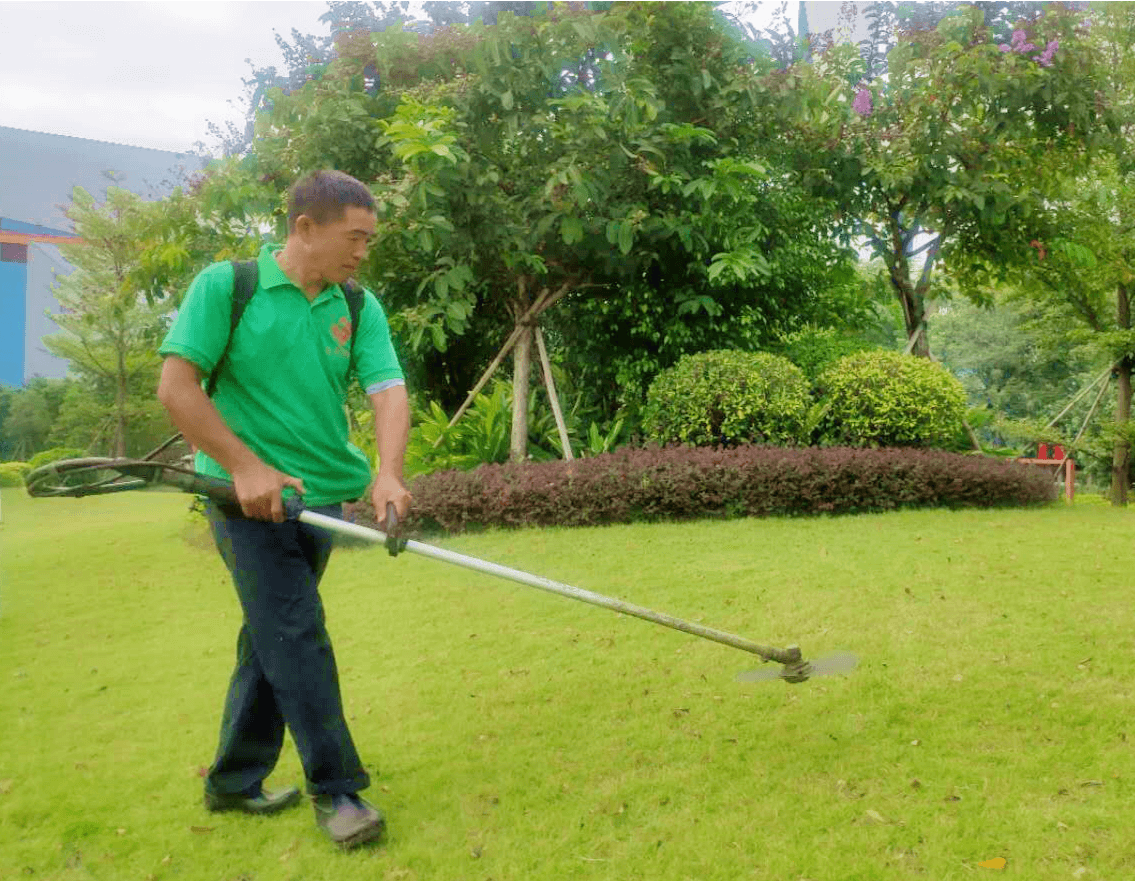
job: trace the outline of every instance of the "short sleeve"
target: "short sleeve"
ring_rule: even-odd
[[[234,275],[231,263],[224,262],[210,265],[193,280],[172,324],[158,351],[163,356],[175,355],[194,363],[206,374],[212,373],[224,350],[230,334]]]
[[[371,291],[365,291],[363,306],[359,320],[360,324],[354,343],[354,359],[359,383],[365,389],[382,384],[404,381],[404,374],[395,352],[385,311]]]

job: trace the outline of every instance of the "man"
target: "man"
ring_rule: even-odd
[[[331,540],[324,532],[284,518],[283,492],[299,492],[309,509],[340,515],[343,502],[369,494],[377,516],[384,522],[388,504],[403,518],[412,501],[401,476],[409,428],[409,407],[403,375],[392,346],[385,314],[374,296],[367,291],[356,331],[342,287],[363,261],[376,224],[373,196],[362,183],[340,172],[323,171],[303,177],[291,190],[286,244],[263,247],[258,259],[258,287],[235,328],[231,328],[234,271],[231,263],[213,264],[195,278],[160,351],[165,358],[157,396],[196,453],[197,471],[233,481],[240,508],[209,504],[208,515],[215,542],[231,574],[243,611],[236,666],[225,703],[217,755],[205,781],[205,804],[209,810],[272,814],[300,801],[298,788],[266,793],[261,784],[276,765],[287,726],[299,752],[319,825],[335,842],[348,848],[380,837],[385,823],[380,812],[357,795],[370,784],[345,722],[335,661],[317,588],[330,554]],[[366,457],[349,443],[344,405],[350,372],[366,390],[374,408],[379,467],[372,485]],[[215,369],[228,345],[211,400],[201,383]]]

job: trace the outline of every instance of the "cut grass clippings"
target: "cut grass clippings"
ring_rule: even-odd
[[[208,879],[212,881],[426,879],[813,879],[1112,879],[1135,876],[1132,799],[1135,770],[1129,734],[1135,673],[1130,550],[1135,515],[1094,503],[1023,511],[908,512],[847,517],[486,533],[444,541],[445,546],[772,644],[800,643],[807,657],[848,649],[861,657],[855,673],[795,684],[734,682],[757,658],[685,634],[407,553],[393,560],[382,550],[344,549],[334,555],[322,589],[352,732],[375,781],[367,795],[388,814],[389,838],[378,848],[342,854],[321,837],[306,806],[270,819],[205,813],[199,771],[210,764],[240,616],[228,576],[181,495],[143,494],[73,500],[32,500],[6,489],[0,543],[0,879]],[[290,741],[269,786],[300,783],[303,775]]]

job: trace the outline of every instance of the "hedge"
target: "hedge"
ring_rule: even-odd
[[[912,449],[787,448],[746,446],[730,449],[675,447],[662,450],[624,448],[612,453],[577,461],[486,465],[468,472],[449,471],[419,476],[411,486],[415,501],[408,527],[415,534],[533,526],[583,526],[710,517],[845,514],[925,507],[993,507],[1039,505],[1055,499],[1056,491],[1050,475],[1017,463],[989,457]],[[374,522],[373,513],[363,507],[359,520]]]

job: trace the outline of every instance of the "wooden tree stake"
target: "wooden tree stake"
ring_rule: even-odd
[[[543,334],[538,324],[535,327],[535,336],[546,388],[549,398],[560,438],[565,461],[572,461],[574,457],[558,397],[555,387],[549,359],[546,348]]]

